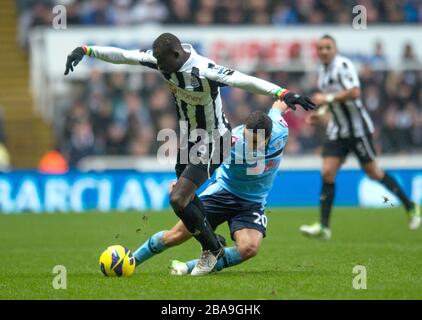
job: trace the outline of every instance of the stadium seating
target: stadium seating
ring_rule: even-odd
[[[12,165],[19,168],[32,167],[37,163],[41,155],[47,150],[52,147],[53,136],[48,126],[35,112],[33,106],[33,99],[29,91],[29,76],[28,57],[21,51],[16,42],[17,18],[17,14],[15,6],[12,1],[0,1],[0,35],[2,48],[0,51],[0,83],[0,105],[4,110],[4,119],[7,136],[7,146],[11,155]]]

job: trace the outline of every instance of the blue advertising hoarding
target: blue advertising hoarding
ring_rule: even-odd
[[[25,212],[81,212],[89,210],[96,210],[104,212],[134,210],[142,211],[151,210],[160,210],[169,208],[169,184],[175,177],[173,172],[140,172],[133,170],[111,170],[99,172],[84,172],[74,171],[61,175],[54,175],[42,174],[36,171],[14,171],[0,174],[0,213],[6,214]],[[307,207],[316,206],[319,201],[319,193],[321,184],[319,171],[315,170],[279,171],[275,180],[273,188],[268,198],[267,207]],[[399,201],[379,184],[369,179],[360,170],[343,170],[338,174],[335,204],[341,206],[384,207],[383,197],[387,195],[393,205],[399,205]],[[395,176],[406,192],[418,203],[422,203],[422,169],[401,169],[388,171],[391,175]]]

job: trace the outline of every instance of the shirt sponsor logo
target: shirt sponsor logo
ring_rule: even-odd
[[[200,85],[199,81],[196,77],[192,76],[194,77],[191,77],[191,86],[194,88],[198,88]]]
[[[167,80],[167,85],[172,94],[176,96],[180,99],[191,105],[205,105],[206,103],[206,99],[211,97],[207,94],[204,95],[205,92],[193,92],[180,88],[174,84],[168,81]]]

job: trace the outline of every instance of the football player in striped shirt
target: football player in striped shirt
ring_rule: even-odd
[[[220,165],[230,150],[230,126],[222,110],[222,104],[219,87],[230,86],[240,88],[253,93],[271,96],[284,102],[291,108],[301,105],[306,111],[314,108],[314,104],[309,98],[299,95],[270,82],[218,65],[211,60],[198,54],[190,44],[182,44],[174,34],[164,33],[154,40],[151,50],[125,50],[113,47],[93,46],[82,46],[74,49],[67,59],[65,76],[80,62],[85,55],[108,62],[116,64],[142,65],[159,71],[162,75],[166,84],[173,94],[179,119],[180,133],[187,141],[186,145],[179,146],[177,163],[175,169],[178,180],[170,195],[170,203],[177,216],[182,220],[187,228],[201,244],[203,251],[200,261],[208,261],[209,264],[199,263],[192,273],[199,275],[210,272],[219,258],[225,253],[223,247],[219,242],[205,216],[202,204],[195,192],[213,173]]]
[[[312,225],[303,225],[300,229],[303,234],[310,237],[328,240],[331,236],[331,230],[329,224],[335,193],[335,178],[345,159],[350,152],[356,155],[362,168],[369,177],[381,183],[401,200],[409,216],[409,228],[413,230],[418,229],[421,223],[420,207],[409,199],[395,179],[380,168],[376,160],[376,152],[372,143],[373,124],[366,109],[361,100],[360,82],[355,68],[349,59],[337,53],[337,49],[335,39],[328,35],[324,35],[317,44],[317,51],[321,63],[318,80],[320,92],[314,95],[313,99],[319,107],[317,111],[309,116],[309,123],[317,123],[325,111],[329,111],[331,117],[327,127],[326,138],[322,149],[323,164],[321,173],[323,182],[320,197],[320,222]]]

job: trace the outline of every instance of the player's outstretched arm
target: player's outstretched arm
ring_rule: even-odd
[[[74,72],[74,69],[83,58],[86,55],[107,62],[115,64],[143,65],[152,68],[157,69],[157,62],[152,54],[152,50],[126,50],[114,47],[98,46],[81,46],[76,48],[67,56],[66,68],[64,74],[67,75],[70,71]]]
[[[302,106],[306,110],[311,110],[315,108],[315,104],[307,97],[299,95],[270,82],[256,77],[250,76],[234,70],[226,68],[222,66],[211,65],[207,70],[205,75],[208,79],[227,85],[245,90],[252,93],[272,96],[286,103],[291,109],[295,110],[297,104]]]

